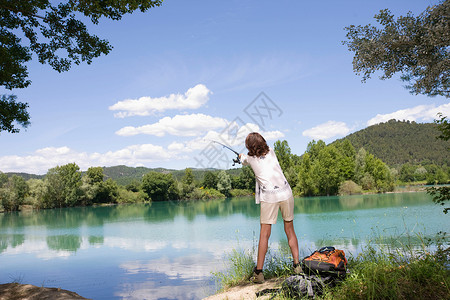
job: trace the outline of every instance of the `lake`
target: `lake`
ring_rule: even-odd
[[[214,293],[216,288],[211,273],[225,269],[225,255],[234,249],[251,249],[256,246],[259,234],[259,205],[254,204],[254,198],[234,198],[224,200],[180,202],[154,202],[149,204],[72,208],[0,214],[0,283],[17,282],[71,290],[85,297],[95,299],[200,299]],[[409,193],[300,198],[295,199],[295,225],[302,256],[308,255],[319,246],[332,245],[344,250],[348,255],[357,254],[367,241],[382,237],[396,236],[407,241],[409,236],[433,237],[438,231],[449,231],[450,218],[442,212],[442,207],[434,204],[425,192]],[[276,249],[285,242],[281,216],[273,227],[269,248]]]

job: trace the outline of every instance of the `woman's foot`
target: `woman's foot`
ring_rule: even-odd
[[[299,261],[298,263],[294,263],[293,265],[293,269],[295,274],[299,274],[303,273],[303,271],[301,267],[301,263]]]
[[[262,270],[257,270],[255,267],[253,274],[253,275],[250,279],[253,283],[257,283],[259,284],[264,282],[264,276]]]

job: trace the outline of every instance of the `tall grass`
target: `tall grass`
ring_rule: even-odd
[[[450,299],[450,257],[449,236],[445,233],[438,233],[434,239],[425,239],[419,235],[413,236],[403,236],[388,239],[379,237],[368,241],[357,256],[347,253],[349,273],[346,278],[335,287],[326,289],[317,299],[430,299]],[[233,250],[229,257],[228,263],[229,267],[228,271],[215,273],[214,277],[220,281],[222,288],[247,283],[252,273],[254,265],[253,261],[255,249],[248,251],[241,251]],[[265,278],[288,276],[291,272],[290,252],[282,247],[276,251],[268,251],[264,267]],[[281,292],[277,294],[271,299],[292,299]]]
[[[233,249],[230,253],[225,255],[225,263],[227,267],[226,271],[213,272],[212,275],[221,290],[231,287],[247,283],[252,275],[255,266],[256,252],[257,247],[254,243],[252,248],[248,250],[238,249]],[[278,249],[274,250],[269,248],[266,257],[263,271],[265,279],[277,277],[282,277],[286,276],[292,272],[292,260],[290,251],[288,246],[282,244]]]

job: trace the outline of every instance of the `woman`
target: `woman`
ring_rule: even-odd
[[[295,233],[293,224],[294,212],[294,201],[292,191],[283,173],[276,156],[275,152],[269,148],[265,140],[259,133],[253,132],[248,135],[245,142],[246,148],[249,150],[248,155],[242,154],[239,156],[243,165],[250,165],[254,172],[256,178],[255,199],[256,203],[261,205],[260,210],[260,221],[261,225],[258,249],[257,264],[253,274],[252,281],[256,283],[262,283],[265,279],[262,271],[266,254],[268,247],[268,242],[271,232],[271,225],[276,223],[279,209],[281,211],[284,222],[284,228],[293,258],[294,270],[297,274],[302,272],[299,261],[298,241]]]

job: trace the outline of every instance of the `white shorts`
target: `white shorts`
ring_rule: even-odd
[[[280,210],[284,221],[292,221],[294,218],[294,199],[295,198],[291,197],[287,200],[273,203],[263,202],[260,203],[260,224],[276,224],[277,219],[278,215],[278,210]]]

